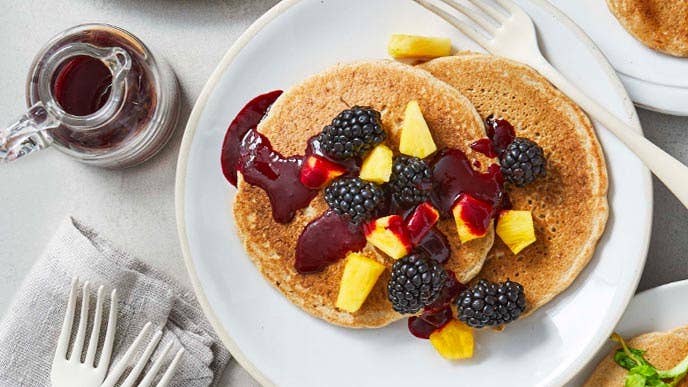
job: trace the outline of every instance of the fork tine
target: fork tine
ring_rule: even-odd
[[[95,366],[94,361],[100,333],[102,317],[102,307],[104,286],[102,284],[98,289],[97,294],[96,307],[94,315],[93,327],[91,333],[88,347],[85,360],[85,364],[91,366]]]
[[[487,49],[489,46],[489,42],[483,34],[479,32],[473,27],[459,20],[448,13],[426,0],[414,0],[414,1],[442,18],[465,34],[477,43]]]
[[[145,376],[141,381],[137,387],[147,387],[151,386],[153,381],[162,365],[165,357],[172,347],[174,342],[170,341],[164,348],[161,352],[156,360],[152,365]]]
[[[144,351],[135,365],[129,373],[127,377],[121,385],[120,387],[132,387],[138,378],[141,372],[147,363],[152,353],[158,344],[160,340],[162,335],[162,331],[158,330],[148,344]]]
[[[500,23],[504,21],[505,17],[502,13],[497,10],[497,8],[489,4],[483,0],[467,0],[475,6],[492,17],[492,18]]]
[[[113,387],[119,379],[128,366],[129,363],[135,354],[137,349],[143,340],[144,336],[146,336],[151,327],[152,323],[148,321],[122,357],[114,367],[109,370],[108,375],[101,387]]]
[[[90,296],[89,289],[89,281],[86,281],[83,286],[82,302],[80,315],[80,319],[76,336],[74,345],[71,354],[70,361],[76,362],[80,363],[87,326]]]
[[[71,283],[71,287],[68,301],[60,335],[58,341],[55,354],[55,358],[66,359],[74,317],[77,287],[79,282],[78,277],[74,277]]]
[[[114,340],[114,335],[116,330],[117,318],[117,290],[113,289],[111,293],[111,298],[109,314],[106,333],[103,348],[97,368],[102,371],[106,370],[109,366],[111,357]]]
[[[169,366],[161,378],[156,387],[167,387],[170,382],[179,362],[181,357],[185,351],[182,347],[176,354]]]
[[[495,30],[495,26],[496,20],[489,20],[484,16],[478,12],[474,11],[455,0],[440,0],[444,3],[448,5],[475,23],[488,33],[490,37],[494,36]]]
[[[495,0],[496,2],[506,10],[513,14],[525,14],[525,11],[524,11],[510,0]]]

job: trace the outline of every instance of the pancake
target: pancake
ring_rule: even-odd
[[[629,347],[646,350],[645,359],[658,369],[667,370],[672,368],[685,358],[688,353],[688,325],[668,332],[657,332],[649,333],[638,336],[626,343]],[[612,387],[623,386],[628,371],[614,362],[613,357],[616,349],[603,359],[599,364],[589,379],[585,383],[585,387]],[[688,387],[688,379],[684,379],[676,386],[681,387]]]
[[[608,7],[626,30],[642,43],[655,50],[678,57],[688,57],[688,2],[684,0],[607,0]]]
[[[485,135],[483,122],[471,103],[455,89],[417,68],[392,61],[372,61],[339,65],[311,77],[287,91],[275,103],[257,129],[269,138],[275,150],[285,155],[303,154],[308,139],[322,130],[339,112],[353,105],[368,105],[381,112],[382,124],[388,134],[387,145],[396,152],[404,110],[410,100],[418,100],[438,147],[448,146],[464,150],[470,158],[482,160],[482,165],[487,165],[493,161],[471,151],[469,146],[472,141]],[[338,310],[334,306],[345,261],[332,264],[321,273],[301,275],[294,268],[296,241],[307,223],[321,215],[328,208],[321,192],[306,209],[299,211],[291,224],[278,224],[273,220],[268,196],[260,189],[240,181],[234,205],[234,212],[239,234],[250,257],[264,277],[293,303],[312,315],[337,325],[351,327],[379,327],[404,317],[392,309],[386,293],[389,269],[383,273],[361,309],[353,314]],[[449,219],[440,222],[439,228],[446,234],[452,246],[452,255],[445,267],[454,271],[460,281],[469,281],[478,273],[494,240],[494,231],[491,227],[486,237],[461,245],[453,221]],[[378,252],[373,247],[367,246],[365,250],[389,268],[394,261]]]
[[[478,277],[494,281],[512,280],[521,283],[525,289],[527,308],[522,316],[526,316],[549,301],[568,287],[591,259],[598,240],[603,233],[608,215],[607,192],[607,175],[603,154],[590,121],[577,105],[555,88],[543,77],[527,66],[503,58],[473,53],[466,53],[456,56],[436,59],[419,66],[456,88],[470,99],[483,118],[492,115],[506,119],[515,127],[517,136],[534,140],[543,148],[547,161],[547,177],[536,181],[525,188],[519,188],[506,184],[514,209],[532,211],[537,241],[515,256],[498,237]]]

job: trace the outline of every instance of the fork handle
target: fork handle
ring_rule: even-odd
[[[634,130],[634,128],[620,120],[613,114],[592,99],[567,79],[557,70],[543,58],[534,67],[553,84],[585,110],[591,116],[603,125],[628,147],[681,202],[688,209],[688,167],[667,153]]]

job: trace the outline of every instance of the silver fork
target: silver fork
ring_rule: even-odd
[[[78,288],[78,278],[73,278],[67,308],[52,364],[50,377],[53,387],[69,387],[77,385],[81,387],[99,386],[104,379],[110,362],[117,316],[117,294],[116,289],[112,291],[107,329],[98,365],[94,365],[101,327],[104,286],[99,286],[97,293],[96,309],[94,315],[93,326],[84,362],[81,359],[86,332],[89,307],[89,281],[84,283],[79,325],[70,357],[67,358],[68,349],[72,331]]]
[[[567,79],[546,60],[539,49],[536,32],[532,20],[520,7],[510,0],[493,0],[500,5],[483,0],[466,0],[462,3],[457,0],[413,0],[422,6],[436,14],[451,24],[492,54],[504,57],[527,64],[536,70],[609,130],[643,161],[646,166],[665,184],[684,205],[688,208],[688,168],[638,133],[631,127],[589,97]],[[459,19],[446,10],[434,4],[438,1],[444,3],[463,16]],[[467,6],[468,2],[472,7]]]

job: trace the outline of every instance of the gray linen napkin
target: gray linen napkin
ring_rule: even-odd
[[[163,330],[163,337],[151,359],[157,359],[159,351],[170,341],[174,342],[173,348],[167,356],[166,365],[182,344],[185,350],[170,386],[203,386],[216,385],[229,359],[229,354],[205,318],[193,295],[165,275],[115,248],[95,232],[74,219],[69,217],[63,224],[25,280],[0,326],[0,386],[50,386],[49,376],[54,352],[66,307],[71,279],[77,275],[81,282],[88,280],[91,284],[91,316],[94,309],[95,291],[100,284],[105,285],[107,295],[112,288],[117,288],[119,300],[119,312],[113,357],[116,362],[146,323],[151,320],[154,326]],[[108,296],[105,306],[110,305]],[[82,302],[79,296],[77,306]]]

